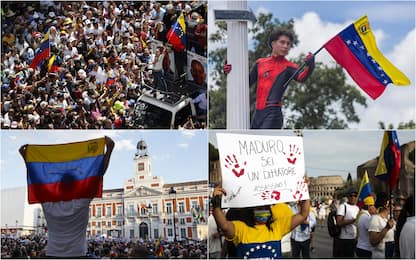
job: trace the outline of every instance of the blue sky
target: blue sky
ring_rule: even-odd
[[[390,84],[380,98],[374,101],[361,91],[367,98],[367,108],[357,106],[356,110],[361,119],[361,123],[348,125],[353,129],[378,129],[378,121],[383,121],[387,124],[392,123],[396,126],[401,122],[407,122],[416,118],[415,107],[416,102],[415,93],[416,70],[415,61],[416,32],[415,25],[415,1],[248,1],[247,5],[257,16],[261,13],[272,13],[274,18],[284,21],[295,19],[295,31],[299,39],[299,44],[290,51],[288,58],[293,58],[302,53],[314,52],[318,49],[327,41],[347,26],[365,14],[367,15],[379,48],[387,58],[409,77],[412,85],[405,87],[397,87]],[[213,9],[227,9],[227,1],[214,1],[209,3],[209,33],[215,32]],[[321,62],[329,66],[335,66],[335,61],[324,49],[316,57],[316,61]],[[224,45],[210,43],[208,49],[214,49]],[[348,76],[347,83],[357,86]],[[249,46],[254,46],[249,33]],[[288,115],[291,111],[285,111]]]
[[[341,175],[345,179],[349,172],[355,180],[357,166],[362,164],[378,156],[384,132],[385,131],[367,131],[345,130],[303,130],[303,139],[306,169],[309,176],[316,177],[316,176]],[[267,131],[250,131],[246,134],[255,135],[268,135],[295,136],[295,132],[286,130],[278,131],[269,130]],[[397,131],[399,141],[401,145],[416,140],[414,131]],[[216,146],[216,133],[221,131],[210,131],[208,140]],[[228,131],[231,133],[242,133],[235,131]]]
[[[86,140],[99,137],[106,135],[111,137],[115,142],[115,147],[113,151],[109,167],[104,178],[104,189],[122,188],[125,180],[134,177],[134,165],[133,160],[136,149],[137,142],[142,139],[147,143],[148,148],[148,152],[152,157],[152,176],[163,176],[165,183],[172,183],[201,180],[208,180],[208,158],[207,131],[172,131],[168,130],[124,131],[44,131],[40,130],[32,131],[16,131],[2,130],[1,135],[0,189],[16,187],[22,187],[26,185],[26,169],[23,160],[18,152],[20,146],[26,144],[53,144]]]

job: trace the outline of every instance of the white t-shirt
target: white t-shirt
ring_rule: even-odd
[[[400,238],[399,242],[400,246],[400,257],[404,259],[415,259],[415,216],[411,217],[408,217],[404,225],[400,234]]]
[[[209,245],[209,253],[221,252],[221,242],[222,244],[220,237],[215,238],[211,237],[216,233],[218,233],[217,227],[214,216],[212,215],[210,215],[208,219],[208,227]]]
[[[368,230],[371,216],[369,212],[366,210],[362,210],[362,212],[358,220],[358,236],[357,243],[356,247],[362,249],[369,251],[372,251],[372,247],[369,241],[369,237]]]
[[[388,241],[394,241],[394,227],[387,232],[385,236],[378,245],[373,247],[372,252],[372,258],[385,258],[385,242]],[[384,227],[386,226],[388,219],[384,218],[377,214],[372,216],[371,217],[368,231],[379,232],[381,232]]]
[[[42,203],[42,206],[47,223],[48,229],[48,242],[46,250],[46,256],[65,257],[76,257],[85,256],[87,252],[86,233],[89,217],[89,205],[92,198],[86,198],[84,199],[79,199],[70,201],[50,202]]]
[[[337,212],[337,216],[339,215],[344,216],[344,220],[349,220],[356,219],[356,218],[358,214],[359,210],[358,206],[354,205],[351,205],[347,203],[343,203],[338,207]],[[341,233],[339,237],[341,239],[355,239],[357,235],[357,229],[355,225],[353,224],[348,224],[350,225],[343,226],[341,229]]]

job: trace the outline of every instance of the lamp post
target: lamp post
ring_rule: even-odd
[[[151,218],[152,211],[151,213],[152,207],[150,203],[149,203],[147,207],[146,207],[148,215],[149,221],[149,237],[147,238],[151,239],[152,235],[151,222],[152,221]]]
[[[175,216],[175,210],[176,206],[175,208],[176,200],[176,191],[172,186],[169,191],[169,196],[172,200],[173,198],[173,224],[174,238],[174,242],[176,242],[177,241],[176,234]]]

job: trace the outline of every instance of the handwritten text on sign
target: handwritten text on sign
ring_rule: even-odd
[[[222,203],[222,207],[247,207],[308,199],[309,197],[307,186],[304,181],[305,167],[302,137],[249,135],[217,133],[217,139],[222,175],[222,185],[227,193],[223,198]]]

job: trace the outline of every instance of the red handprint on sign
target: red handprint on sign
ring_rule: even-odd
[[[307,191],[307,183],[305,183],[305,179],[303,177],[303,179],[298,181],[297,184],[296,189],[294,192],[291,188],[290,190],[292,193],[293,198],[296,200],[301,200],[302,196],[303,198],[303,193],[306,193]]]
[[[277,201],[280,200],[280,192],[276,190],[272,191],[266,190],[262,192],[261,196],[263,200],[268,200],[273,199]]]
[[[289,145],[289,157],[287,157],[287,161],[292,164],[295,164],[297,159],[297,156],[302,154],[299,148],[295,144],[291,145],[293,144]],[[284,153],[285,155],[287,154],[285,153]]]
[[[225,159],[226,163],[225,166],[226,168],[231,169],[232,169],[232,171],[236,177],[239,177],[243,175],[244,175],[245,168],[240,168],[240,165],[235,155],[233,153],[232,158],[229,154]],[[243,166],[245,166],[247,162],[245,161],[243,164]]]

